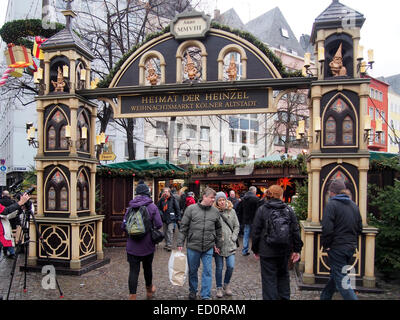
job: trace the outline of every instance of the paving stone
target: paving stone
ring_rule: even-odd
[[[66,300],[128,300],[128,281],[129,265],[126,259],[126,252],[124,247],[116,247],[114,248],[104,248],[105,257],[110,258],[110,263],[80,276],[58,275],[57,279]],[[244,257],[237,251],[235,268],[231,282],[233,297],[216,298],[215,278],[213,272],[213,284],[212,295],[215,300],[262,300],[260,264],[252,255]],[[168,276],[168,261],[171,253],[164,250],[162,244],[157,247],[153,263],[153,282],[157,288],[154,299],[161,300],[187,300],[189,291],[187,280],[183,287],[173,286],[170,282]],[[23,292],[24,280],[24,272],[19,271],[19,266],[24,264],[24,256],[20,255],[17,262],[17,266],[9,297],[10,300],[60,300],[58,289],[45,290],[42,285],[43,274],[31,272],[27,273],[27,293]],[[386,291],[382,294],[374,294],[358,293],[359,300],[398,300],[400,296],[400,284],[378,281],[378,285]],[[13,260],[0,258],[0,296],[6,297],[11,277],[10,273],[13,265]],[[319,300],[320,291],[301,291],[297,286],[293,272],[291,270],[291,300]],[[140,272],[137,293],[139,300],[146,299],[143,270]],[[333,299],[341,299],[340,295],[335,295]],[[201,274],[201,266],[199,272],[199,285]]]

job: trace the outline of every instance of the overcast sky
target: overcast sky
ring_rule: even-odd
[[[340,2],[357,11],[361,12],[366,18],[361,34],[361,44],[364,45],[365,51],[364,56],[367,57],[367,50],[370,48],[374,49],[375,55],[375,63],[373,69],[368,71],[373,77],[386,76],[400,74],[400,20],[399,16],[400,12],[400,1],[396,0],[383,0],[379,1],[367,0],[340,0]],[[211,15],[216,7],[223,13],[233,7],[236,11],[244,23],[278,6],[298,39],[303,34],[310,34],[312,29],[312,25],[316,17],[329,6],[332,0],[307,0],[303,1],[291,0],[206,0],[210,3],[207,9]],[[6,9],[7,0],[0,0],[0,24],[2,26]]]
[[[366,20],[361,30],[361,43],[364,47],[364,57],[367,57],[367,49],[374,49],[375,57],[375,63],[372,69],[367,72],[374,77],[383,76],[388,76],[396,74],[400,74],[400,1],[396,0],[340,0],[341,3],[365,15]],[[210,0],[211,6],[210,11],[212,11],[217,7],[222,13],[233,7],[244,23],[249,21],[278,6],[298,39],[303,34],[311,34],[312,26],[316,18],[331,4],[332,0],[307,0],[303,1],[291,0]]]

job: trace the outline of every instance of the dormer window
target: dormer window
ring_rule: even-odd
[[[289,34],[287,29],[281,28],[281,35],[286,38],[289,38]]]

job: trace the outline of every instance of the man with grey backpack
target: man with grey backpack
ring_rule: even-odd
[[[262,282],[262,292],[264,300],[290,300],[290,281],[288,267],[289,260],[293,263],[297,262],[300,258],[300,254],[303,244],[300,236],[299,225],[295,214],[292,209],[285,204],[282,200],[283,196],[283,189],[278,185],[273,185],[267,190],[272,198],[258,209],[253,223],[252,248],[256,258],[260,259]]]

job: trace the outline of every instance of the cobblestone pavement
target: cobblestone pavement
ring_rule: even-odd
[[[126,300],[128,296],[128,264],[124,247],[116,247],[114,248],[104,248],[105,257],[111,259],[110,263],[80,276],[57,275],[57,279],[64,295],[64,300]],[[231,285],[234,295],[228,300],[262,300],[261,279],[259,262],[251,255],[243,257],[238,249],[234,273],[231,281]],[[169,281],[168,274],[168,261],[171,254],[163,249],[163,244],[159,244],[156,250],[153,265],[153,282],[158,289],[153,299],[162,300],[188,300],[188,282],[182,287],[172,286]],[[24,274],[17,266],[9,297],[10,300],[59,300],[59,294],[57,289],[42,289],[43,273],[27,272],[27,292],[23,293]],[[372,294],[358,293],[359,300],[400,300],[400,284],[391,284],[378,280],[378,285],[386,291],[382,294]],[[11,277],[10,272],[12,268],[13,260],[0,258],[0,296],[6,297]],[[320,291],[300,291],[296,283],[295,276],[291,271],[291,300],[318,300]],[[139,300],[145,299],[145,289],[143,271],[141,270],[137,292]],[[17,265],[24,265],[24,256],[20,254]],[[212,297],[216,300],[215,280],[213,280]],[[340,295],[335,295],[333,299],[341,299]]]

